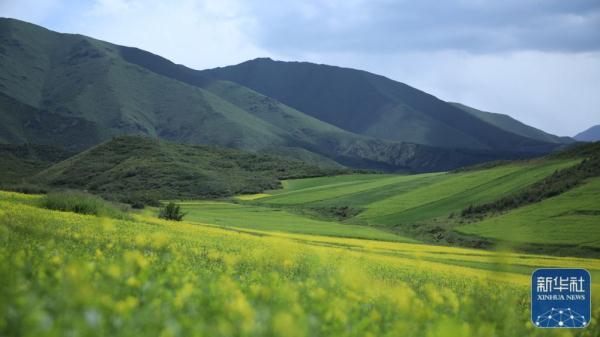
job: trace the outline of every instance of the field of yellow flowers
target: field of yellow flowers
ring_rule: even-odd
[[[121,220],[41,209],[34,205],[34,197],[0,191],[0,336],[326,336],[600,336],[599,285],[594,283],[594,316],[589,327],[579,330],[536,330],[529,321],[529,272],[540,266],[574,266],[588,268],[595,277],[600,270],[600,261],[592,259],[575,259],[492,252],[415,244],[229,229],[211,226],[159,220],[150,216],[134,215],[134,220]]]

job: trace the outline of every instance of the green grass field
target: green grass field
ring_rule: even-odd
[[[403,223],[424,221],[448,215],[474,204],[493,200],[524,187],[547,176],[556,170],[574,165],[579,160],[552,160],[550,161],[534,161],[500,166],[485,170],[456,173],[439,173],[412,175],[349,175],[284,181],[282,190],[272,192],[272,196],[264,196],[251,202],[255,203],[286,206],[297,205],[306,207],[349,206],[365,210],[356,218],[372,225],[391,225]]]
[[[586,184],[560,195],[535,204],[529,205],[504,214],[458,228],[457,230],[464,233],[510,242],[563,245],[578,245],[586,247],[600,248],[600,177],[591,180]]]
[[[305,217],[284,210],[250,205],[236,204],[225,202],[201,201],[179,202],[186,215],[186,221],[197,223],[206,223],[243,229],[251,229],[265,231],[274,231],[344,237],[359,238],[388,241],[407,242],[416,242],[414,240],[371,227],[343,224],[330,221],[318,220]]]
[[[480,238],[508,243],[525,244],[536,246],[541,244],[579,247],[598,248],[600,235],[596,225],[600,217],[597,204],[600,197],[597,183],[592,181],[566,194],[529,206],[516,209],[502,215],[494,216],[464,226],[460,216],[461,211],[469,206],[493,201],[516,192],[548,176],[554,172],[575,165],[580,159],[548,159],[519,162],[497,166],[489,169],[454,173],[441,173],[410,175],[347,175],[283,181],[283,189],[254,196],[245,196],[239,200],[243,206],[228,206],[238,210],[233,219],[224,216],[210,217],[216,214],[191,207],[191,215],[201,221],[208,220],[231,226],[253,222],[250,228],[299,232],[297,224],[312,222],[302,215],[302,210],[320,210],[338,207],[350,207],[358,213],[339,220],[346,224],[360,225],[383,228],[389,227],[400,228],[404,236],[411,235],[402,230],[403,226],[438,226],[474,238]],[[294,212],[294,225],[284,225],[272,220],[277,218],[274,212],[282,212],[288,216]],[[314,226],[303,226],[303,233],[322,234]],[[256,212],[266,212],[270,215],[265,217],[269,224],[260,224],[261,218]],[[329,220],[333,225],[337,225],[334,220]],[[245,211],[253,215],[244,215]]]
[[[417,244],[247,229],[243,231],[221,228],[208,224],[163,221],[144,214],[133,215],[134,220],[122,220],[43,209],[35,206],[40,197],[1,192],[0,200],[0,336],[90,336],[95,335],[128,336],[150,335],[173,336],[505,336],[598,336],[600,311],[595,310],[589,328],[557,331],[535,329],[529,321],[529,274],[538,267],[585,267],[593,273],[593,303],[600,301],[600,263],[598,259],[568,258],[498,252]]]

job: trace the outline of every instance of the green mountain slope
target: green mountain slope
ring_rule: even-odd
[[[11,19],[0,19],[0,141],[11,143],[33,143],[58,145],[74,151],[82,150],[118,135],[134,134],[193,144],[208,144],[287,156],[330,167],[346,166],[393,171],[407,171],[416,172],[444,170],[489,160],[519,158],[549,151],[553,145],[536,143],[524,138],[506,142],[501,135],[493,140],[503,146],[489,146],[471,137],[452,133],[452,139],[464,139],[453,143],[461,149],[445,149],[360,135],[312,117],[277,100],[236,83],[208,78],[207,73],[193,70],[173,63],[161,57],[138,49],[119,46],[79,35],[56,33],[34,25]],[[420,130],[411,126],[405,132]],[[436,129],[432,134],[446,134]],[[425,136],[428,131],[416,132]],[[298,94],[305,98],[306,91]]]
[[[244,85],[314,117],[349,131],[380,138],[446,147],[475,148],[479,149],[543,151],[554,147],[545,142],[525,137],[502,129],[481,120],[464,111],[433,96],[406,85],[381,76],[358,70],[300,62],[284,62],[267,59],[256,59],[233,66],[205,70],[205,74],[213,78],[229,80]]]
[[[14,144],[0,144],[0,183],[4,184],[19,183],[29,178],[52,165],[65,159],[74,154],[53,146],[44,145],[22,144],[18,145]]]
[[[539,245],[575,245],[600,250],[600,228],[598,224],[600,217],[600,178],[592,178],[587,183],[563,194],[517,209],[513,211],[460,227],[457,230],[463,233],[480,236],[486,238],[508,242],[527,243]]]
[[[108,198],[128,202],[183,198],[219,197],[240,193],[256,193],[279,186],[279,179],[330,174],[344,171],[324,169],[306,164],[300,161],[265,155],[258,155],[231,149],[194,145],[183,145],[137,136],[122,136],[101,144],[57,164],[37,174],[32,180],[36,183],[58,188],[68,188],[83,189]]]
[[[507,115],[483,111],[459,103],[449,102],[454,106],[486,122],[504,130],[510,132],[526,137],[546,142],[557,143],[572,143],[573,139],[566,137],[561,137],[550,134],[525,124]]]
[[[481,167],[449,173],[435,173],[411,175],[348,175],[283,181],[283,189],[268,192],[255,198],[240,198],[247,203],[292,210],[334,218],[345,223],[367,225],[385,228],[424,241],[482,247],[501,242],[523,250],[554,253],[597,256],[600,242],[596,237],[600,213],[597,206],[600,193],[598,181],[600,170],[600,143],[575,145],[561,152],[537,159],[499,163],[495,166]]]

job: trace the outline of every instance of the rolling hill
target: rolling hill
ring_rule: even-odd
[[[269,94],[234,77],[234,82],[216,78],[216,71],[195,71],[139,49],[120,46],[80,35],[56,33],[35,25],[12,19],[0,19],[0,142],[47,144],[61,146],[73,151],[80,151],[119,135],[127,134],[144,135],[182,143],[215,145],[297,158],[326,167],[346,166],[391,171],[423,172],[444,170],[489,160],[522,158],[552,151],[557,145],[527,138],[499,129],[425,93],[372,74],[342,69],[323,74],[315,73],[315,81],[331,75],[328,87],[311,87],[311,83],[295,82],[295,95],[325,109],[338,104],[340,109],[348,108],[356,125],[369,125],[362,119],[367,115],[382,116],[382,102],[394,102],[388,116],[395,121],[374,125],[388,125],[398,137],[391,137],[384,132],[364,132],[322,115],[300,109],[310,107],[287,100],[276,92]],[[358,74],[369,79],[369,85],[359,81],[352,90],[342,87],[331,92],[348,75],[352,80]],[[255,77],[272,87],[266,76],[274,72],[268,69]],[[405,118],[395,113],[401,104],[409,104]],[[431,121],[418,125],[408,122],[416,118]],[[376,100],[354,101],[373,95],[378,96]],[[373,110],[353,111],[352,107],[368,107]],[[323,96],[339,98],[335,101],[326,101]],[[427,113],[414,112],[418,107]],[[249,62],[263,64],[264,60]]]
[[[32,182],[55,188],[69,188],[85,190],[115,200],[131,203],[155,203],[160,199],[222,197],[242,193],[259,193],[266,189],[278,188],[280,179],[295,177],[317,176],[345,172],[338,169],[325,169],[307,164],[301,161],[266,155],[253,154],[237,150],[208,146],[176,144],[138,136],[121,136],[96,146],[48,168],[32,178]]]
[[[455,172],[406,175],[369,174],[310,178],[284,181],[283,188],[258,195],[239,198],[239,202],[260,207],[267,206],[308,216],[355,225],[367,225],[388,230],[420,240],[445,244],[487,247],[500,243],[521,250],[557,254],[597,256],[600,249],[597,224],[600,213],[597,206],[600,193],[598,180],[600,176],[600,143],[573,146],[562,152],[537,159],[499,163]],[[205,206],[196,204],[193,208],[198,221],[202,221],[204,216]]]
[[[5,184],[11,184],[20,183],[52,165],[68,158],[74,154],[56,147],[47,145],[19,144],[0,144],[0,178],[0,183]]]

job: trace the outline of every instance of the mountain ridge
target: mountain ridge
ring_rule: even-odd
[[[482,146],[459,146],[444,148],[359,134],[343,129],[290,106],[280,100],[233,81],[215,78],[205,71],[194,70],[138,48],[120,46],[81,35],[56,33],[41,27],[12,19],[0,19],[0,99],[0,118],[7,127],[0,127],[0,141],[18,143],[28,142],[64,146],[71,150],[81,151],[113,137],[125,134],[142,135],[193,144],[205,144],[235,148],[256,152],[274,153],[328,166],[346,166],[394,171],[423,172],[450,169],[487,160],[520,158],[550,152],[556,145],[518,137],[514,147],[501,146],[490,150]]]
[[[412,142],[434,146],[451,147],[489,148],[503,150],[519,148],[526,151],[545,146],[545,143],[505,131],[429,94],[381,75],[374,74],[361,70],[304,62],[274,61],[268,58],[258,58],[235,65],[202,71],[212,78],[228,80],[241,84],[280,101],[300,111],[349,131],[382,139]],[[415,130],[420,131],[421,137],[412,136]]]
[[[561,137],[547,133],[541,130],[525,124],[508,115],[497,113],[480,110],[457,102],[448,102],[451,104],[481,119],[500,128],[510,132],[516,133],[522,136],[547,142],[562,144],[568,144],[574,142],[574,139],[567,137]]]

